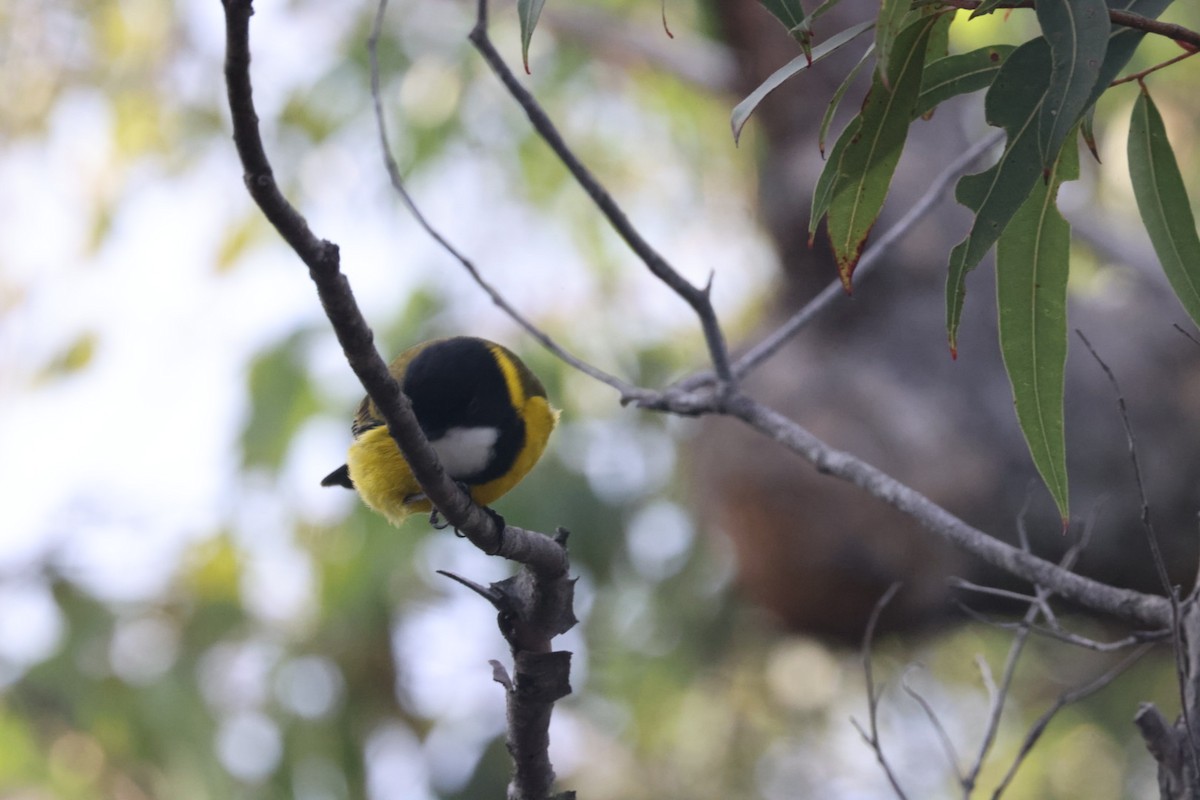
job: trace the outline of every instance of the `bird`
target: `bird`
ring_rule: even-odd
[[[486,508],[518,484],[542,456],[560,412],[550,405],[544,385],[512,351],[494,342],[468,335],[430,340],[408,348],[391,362],[388,369],[412,404],[413,413],[448,475],[466,491],[475,503]],[[351,427],[353,438],[345,463],[321,480],[321,486],[340,486],[357,491],[364,503],[397,527],[415,513],[434,511],[373,402],[368,396],[360,404]],[[430,519],[436,525],[436,512]]]

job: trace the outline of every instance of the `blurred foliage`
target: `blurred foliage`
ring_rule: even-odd
[[[252,488],[221,526],[185,552],[159,596],[134,602],[97,596],[49,562],[34,579],[49,590],[63,629],[51,654],[31,664],[4,661],[0,670],[0,798],[108,799],[441,797],[501,797],[509,768],[501,739],[502,692],[490,682],[486,660],[507,655],[487,609],[467,598],[482,627],[457,620],[463,593],[431,573],[459,559],[489,580],[497,566],[463,553],[469,546],[414,519],[399,532],[352,501],[343,520],[314,522],[283,501],[277,514],[252,515]],[[731,558],[722,542],[702,538],[683,509],[687,494],[677,469],[691,424],[618,409],[611,392],[582,379],[544,352],[526,347],[521,353],[565,412],[549,456],[499,510],[530,529],[569,527],[583,622],[574,638],[576,691],[558,710],[554,750],[562,782],[589,798],[887,797],[886,784],[846,720],[865,717],[859,656],[782,632],[731,594]],[[112,204],[122,182],[150,165],[169,174],[214,147],[231,160],[217,61],[180,21],[191,4],[154,0],[10,0],[0,6],[7,88],[0,95],[0,123],[9,141],[42,137],[60,104],[83,93],[103,96],[117,149],[105,172],[81,177],[93,202],[96,248],[111,234]],[[547,150],[528,135],[466,46],[467,12],[412,1],[395,8],[380,51],[391,85],[385,89],[401,165],[418,179],[464,152],[494,156],[533,206],[551,209],[594,270],[597,309],[627,302],[628,260]],[[612,124],[672,142],[681,161],[702,165],[672,196],[698,198],[750,192],[749,163],[734,167],[727,151],[727,100],[701,94],[674,78],[614,66],[539,29],[533,48],[534,84],[586,160],[623,192],[642,184],[650,155],[622,150],[606,132]],[[928,721],[897,686],[911,663],[968,759],[981,732],[987,701],[973,659],[978,652],[999,672],[1011,635],[974,626],[914,641],[882,641],[874,654],[888,686],[881,712],[885,746],[923,797],[957,795]],[[1129,720],[1138,701],[1175,708],[1171,659],[1159,653],[1095,698],[1062,712],[1008,794],[1010,798],[1134,797],[1153,779]],[[247,408],[238,441],[237,484],[287,496],[281,477],[305,433],[335,418],[348,437],[354,402],[316,383],[311,365],[325,332],[301,328],[263,344],[245,372]],[[364,41],[374,9],[291,1],[288,12],[337,18],[339,46],[310,84],[280,100],[270,127],[280,163],[299,163],[311,150],[340,136],[374,145]],[[1026,729],[1060,692],[1085,683],[1112,661],[1035,639],[1024,659],[986,783],[1001,775]],[[567,344],[619,362],[624,375],[653,386],[682,373],[699,352],[695,336],[646,337],[633,320],[609,322],[601,338],[589,320],[555,319],[548,320]],[[452,292],[433,284],[414,291],[404,308],[379,324],[378,341],[386,353],[458,326]],[[243,267],[274,234],[253,214],[218,232],[214,274]],[[104,338],[89,333],[47,357],[46,376],[83,371],[104,352]],[[462,698],[422,697],[421,675],[432,670],[454,675]],[[599,3],[656,31],[658,9],[630,2]],[[705,8],[667,4],[671,26],[703,25]],[[497,7],[496,36],[515,52],[515,20]],[[282,602],[288,570],[299,574],[299,601]],[[214,70],[200,76],[181,74],[184,53]],[[466,646],[471,674],[453,659]],[[438,634],[419,626],[429,615]]]

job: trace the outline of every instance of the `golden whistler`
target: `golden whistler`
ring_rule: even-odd
[[[542,455],[560,412],[550,406],[543,384],[510,350],[496,343],[473,337],[455,337],[428,341],[405,350],[388,368],[412,403],[414,414],[448,475],[464,486],[476,504],[489,505],[520,482]],[[373,402],[364,397],[352,424],[353,437],[346,463],[321,480],[323,486],[339,485],[356,490],[365,503],[397,526],[412,514],[432,510]]]

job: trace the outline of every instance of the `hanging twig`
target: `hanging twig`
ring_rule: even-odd
[[[908,800],[883,752],[878,731],[877,712],[881,693],[876,690],[872,664],[872,650],[875,630],[882,612],[894,597],[901,587],[901,583],[893,583],[877,601],[871,613],[865,630],[862,647],[862,657],[868,704],[868,733],[856,720],[850,719],[852,723],[867,744],[871,748],[897,796],[901,800]]]
[[[1187,739],[1189,756],[1194,774],[1200,776],[1200,756],[1197,752],[1196,740],[1187,688],[1189,669],[1183,637],[1180,603],[1177,588],[1171,583],[1152,520],[1151,509],[1146,492],[1137,452],[1136,440],[1128,416],[1126,403],[1115,375],[1080,329],[1076,329],[1076,334],[1102,370],[1113,388],[1128,446],[1129,456],[1141,505],[1141,521],[1156,572],[1170,604],[1173,645],[1181,707],[1181,714]]]
[[[731,389],[736,382],[731,369],[727,345],[711,301],[712,275],[704,287],[698,287],[689,282],[660,254],[647,242],[607,191],[569,147],[547,114],[511,71],[493,45],[488,35],[488,0],[478,0],[476,23],[469,38],[510,94],[526,113],[534,129],[548,145],[620,236],[652,273],[685,301],[697,315],[704,334],[713,368],[720,382]]]
[[[381,98],[378,44],[387,7],[389,0],[380,0],[368,42],[373,107],[381,153],[392,186],[419,225],[442,249],[462,266],[474,281],[498,307],[547,349],[573,368],[617,390],[623,398],[639,396],[648,391],[632,385],[574,356],[526,317],[484,278],[475,263],[438,231],[420,209],[406,188],[403,176],[391,152]]]
[[[1086,698],[1108,686],[1152,649],[1153,644],[1145,644],[1127,656],[1114,667],[1089,684],[1060,695],[1054,704],[1038,719],[1027,733],[1021,747],[1005,775],[993,793],[992,800],[998,800],[1010,784],[1020,766],[1036,744],[1053,718],[1062,708]]]
[[[943,752],[952,771],[961,785],[966,781],[962,772],[957,752],[952,739],[946,730],[940,719],[928,701],[908,683],[908,672],[914,668],[909,668],[901,679],[901,687],[919,706],[929,721],[939,739]]]

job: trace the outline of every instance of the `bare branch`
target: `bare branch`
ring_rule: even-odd
[[[542,574],[553,577],[565,575],[567,567],[565,550],[548,537],[513,527],[500,530],[494,519],[470,500],[445,473],[416,420],[410,404],[374,346],[372,332],[360,312],[347,279],[341,271],[338,246],[313,234],[304,218],[283,195],[276,182],[259,131],[250,78],[249,19],[253,12],[252,0],[223,0],[226,19],[226,51],[225,74],[235,142],[244,171],[244,183],[260,209],[309,269],[322,304],[351,367],[378,409],[426,495],[447,520],[486,552],[497,552],[526,563]]]
[[[1133,470],[1141,504],[1141,521],[1157,574],[1170,603],[1173,646],[1181,705],[1181,713],[1189,745],[1188,750],[1194,774],[1200,775],[1200,757],[1196,750],[1196,741],[1187,689],[1189,671],[1182,631],[1180,604],[1177,590],[1171,583],[1152,520],[1150,507],[1139,462],[1135,437],[1128,416],[1126,403],[1115,375],[1080,329],[1076,329],[1076,333],[1103,371],[1113,388],[1127,441],[1131,465]]]
[[[687,280],[643,238],[608,192],[568,146],[551,120],[532,95],[516,78],[493,45],[487,33],[487,0],[478,0],[477,22],[469,38],[510,94],[525,112],[535,130],[552,150],[620,236],[652,273],[691,306],[701,324],[714,370],[722,383],[731,388],[735,383],[725,339],[711,301],[709,287],[697,287]]]
[[[647,390],[640,389],[574,356],[520,312],[494,287],[482,275],[474,263],[436,229],[419,208],[405,186],[404,179],[391,152],[381,98],[378,44],[387,7],[387,0],[380,0],[368,43],[371,83],[371,92],[380,148],[391,184],[409,211],[420,226],[441,248],[461,265],[475,282],[497,306],[541,344],[565,363],[620,392],[623,398],[633,397]]]
[[[484,590],[463,579],[457,579],[481,593],[501,611],[501,629],[513,650],[514,672],[506,692],[509,744],[514,760],[514,785],[525,800],[547,799],[554,775],[548,756],[548,723],[554,703],[569,692],[570,652],[552,652],[551,639],[576,624],[572,609],[573,581],[569,580],[565,535],[550,536],[499,524],[448,478],[419,425],[409,402],[373,345],[373,336],[341,271],[338,247],[313,235],[304,217],[289,203],[277,186],[260,136],[250,80],[249,19],[253,12],[251,0],[223,0],[226,19],[226,80],[235,140],[250,195],[308,268],[324,308],[349,363],[379,411],[423,491],[445,518],[485,552],[501,554],[526,565],[515,575]]]
[[[951,587],[975,593],[982,594],[1003,599],[1011,600],[1025,604],[1036,604],[1039,599],[1035,596],[1001,588],[979,584],[957,577],[952,576],[947,581]]]
[[[1018,662],[1029,636],[1029,627],[1040,611],[1036,603],[1030,606],[1023,619],[1010,646],[1000,684],[998,686],[986,677],[984,681],[989,693],[989,713],[983,737],[975,760],[961,783],[967,796],[974,790],[979,774],[994,743]],[[985,676],[990,676],[990,669],[984,670],[988,663],[980,657],[981,671]]]
[[[1173,323],[1173,328],[1190,340],[1195,344],[1200,345],[1200,340],[1196,336],[1185,329],[1177,323]]]
[[[1071,601],[1137,625],[1154,628],[1167,627],[1171,618],[1170,603],[1164,598],[1111,586],[1079,575],[998,540],[964,522],[916,491],[869,464],[845,452],[836,450],[790,419],[744,395],[738,394],[728,400],[726,407],[730,415],[742,420],[761,433],[812,462],[819,471],[836,476],[865,490],[871,495],[907,514],[941,537],[990,564],[1016,576],[1042,586]]]
[[[1146,644],[1131,653],[1114,667],[1087,685],[1062,694],[1051,707],[1036,721],[1027,734],[1019,751],[1010,767],[992,795],[993,800],[998,800],[1009,785],[1026,757],[1032,750],[1054,716],[1064,707],[1091,696],[1109,685],[1151,650],[1153,644]]]
[[[1172,637],[1172,631],[1167,628],[1149,631],[1137,631],[1124,638],[1110,642],[1101,642],[1058,628],[1052,628],[1036,624],[1027,626],[1032,633],[1096,652],[1113,652],[1148,642],[1156,642]],[[975,621],[1003,630],[1015,631],[1025,626],[1023,622],[1007,622],[989,617],[956,600],[956,604],[963,613]]]
[[[1142,70],[1112,81],[1109,85],[1110,88],[1124,83],[1136,81],[1141,82],[1150,74],[1196,55],[1200,50],[1186,50],[1180,54]]]
[[[872,649],[875,631],[882,612],[903,585],[897,582],[892,584],[874,605],[865,630],[862,647],[862,657],[868,703],[869,721],[869,734],[854,719],[851,722],[872,750],[897,796],[902,800],[907,800],[907,796],[900,785],[883,752],[878,732],[877,713],[880,693],[876,691],[872,663]]]
[[[901,687],[919,706],[929,720],[937,735],[951,769],[960,783],[964,784],[964,776],[961,769],[957,752],[952,740],[930,703],[908,682],[908,674],[915,666],[907,670],[901,680]]]

